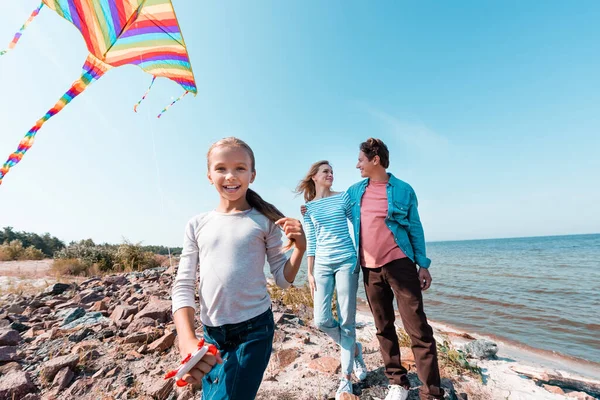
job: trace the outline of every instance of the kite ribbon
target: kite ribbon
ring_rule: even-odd
[[[22,33],[39,13],[44,4],[43,1],[32,13],[28,19],[22,26],[18,32],[15,35],[13,39],[9,44],[7,49],[3,50],[0,50],[0,56],[1,56],[5,54],[14,48],[21,37]]]
[[[17,150],[10,155],[8,159],[0,168],[0,185],[5,176],[13,166],[20,162],[26,152],[32,147],[36,134],[44,123],[59,112],[77,96],[83,92],[89,85],[100,78],[107,71],[112,67],[91,54],[89,54],[83,67],[83,71],[81,77],[74,82],[71,87],[45,115],[37,121],[35,125],[29,130],[18,146]]]
[[[179,101],[189,93],[189,91],[186,91],[183,95],[176,99],[162,110],[158,115],[157,118],[159,118],[172,106],[177,102]]]
[[[149,93],[153,85],[156,78],[154,75],[150,85],[147,90],[137,104],[134,105],[134,112],[137,112],[137,108],[146,97]]]

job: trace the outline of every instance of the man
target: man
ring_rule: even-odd
[[[417,208],[417,197],[412,187],[386,171],[389,165],[389,152],[387,146],[379,139],[370,138],[361,144],[357,166],[364,180],[355,184],[348,189],[351,206],[355,241],[359,254],[359,262],[362,268],[366,295],[374,318],[386,375],[391,383],[385,400],[405,400],[408,396],[410,385],[405,368],[401,365],[399,343],[394,324],[395,318],[393,302],[395,296],[403,324],[411,339],[418,375],[423,384],[420,391],[421,399],[442,399],[444,393],[440,386],[440,377],[435,339],[423,309],[422,292],[430,287],[432,279],[428,269],[431,262],[426,256],[424,235]]]

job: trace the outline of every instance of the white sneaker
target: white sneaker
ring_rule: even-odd
[[[398,385],[389,385],[389,390],[387,395],[384,400],[405,400],[408,398],[409,392],[405,387]]]
[[[335,399],[338,400],[342,394],[343,393],[348,393],[352,394],[353,393],[352,388],[352,382],[344,377],[342,377],[338,388],[336,392]]]
[[[358,355],[354,356],[353,370],[355,375],[359,381],[363,381],[367,376],[367,368],[363,358],[363,351],[362,344],[356,341],[356,346],[358,350]]]

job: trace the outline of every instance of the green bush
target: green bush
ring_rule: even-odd
[[[24,247],[22,242],[19,240],[13,240],[0,245],[0,261],[25,260],[40,260],[44,258],[44,253],[38,249],[32,246]]]
[[[114,266],[117,261],[116,252],[117,254],[117,246],[104,244],[102,245],[97,245],[90,239],[89,239],[78,242],[72,242],[65,248],[55,253],[55,259],[77,259],[88,268],[95,266],[99,271],[106,272],[113,271]]]

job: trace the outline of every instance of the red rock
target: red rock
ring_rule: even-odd
[[[83,341],[79,343],[78,343],[71,349],[71,353],[79,355],[83,353],[96,348],[100,345],[101,345],[101,342],[97,341]]]
[[[114,321],[117,322],[117,321],[125,319],[131,315],[135,315],[138,311],[137,307],[133,306],[129,306],[117,305],[109,318]]]
[[[594,400],[594,397],[591,396],[584,392],[570,392],[566,394],[567,397],[572,398],[579,400]]]
[[[51,382],[59,371],[65,367],[75,368],[75,367],[79,361],[79,356],[71,354],[54,358],[42,364],[40,372],[40,377],[47,382]]]
[[[90,311],[104,311],[108,310],[108,303],[107,301],[103,299],[94,303],[92,307],[91,306]]]
[[[173,380],[169,379],[167,380],[159,379],[155,379],[145,390],[146,393],[154,399],[159,400],[166,400],[169,396],[173,390]]]
[[[21,337],[17,331],[12,329],[3,329],[1,330],[0,331],[0,346],[15,346],[19,344],[22,340]]]
[[[340,360],[330,357],[321,357],[311,361],[308,366],[308,368],[316,370],[324,373],[331,374],[337,374],[341,368]]]
[[[175,332],[168,332],[163,336],[150,344],[148,347],[148,352],[161,352],[166,350],[173,346],[176,335]]]
[[[23,371],[12,371],[8,373],[0,376],[0,399],[18,399],[22,398],[27,394],[35,390],[35,387],[31,381],[28,373]]]
[[[74,376],[73,371],[69,367],[65,367],[60,370],[56,375],[51,386],[55,387],[59,391],[60,391],[68,387],[72,380]]]
[[[163,323],[171,321],[171,309],[172,305],[171,301],[157,299],[153,298],[149,303],[143,310],[136,314],[135,319],[147,317],[151,318]]]
[[[138,332],[147,327],[155,327],[157,324],[156,320],[152,319],[152,318],[145,317],[143,318],[136,319],[128,326],[127,331],[130,332]]]
[[[299,348],[289,348],[291,349],[286,349],[278,351],[275,355],[275,359],[277,360],[279,370],[280,369],[285,369],[289,365],[295,361],[299,356]]]
[[[339,398],[339,400],[359,400],[361,399],[357,396],[353,394],[347,393],[342,393]]]
[[[21,371],[22,369],[21,365],[19,363],[15,362],[10,362],[6,364],[1,366],[0,367],[0,375],[3,375],[8,373],[12,371]]]
[[[3,346],[1,347],[0,348],[0,363],[4,362],[20,360],[18,359],[22,358],[17,352],[17,347],[15,346]]]
[[[541,386],[546,389],[548,391],[555,394],[564,395],[564,391],[560,388],[561,387],[544,384]]]

